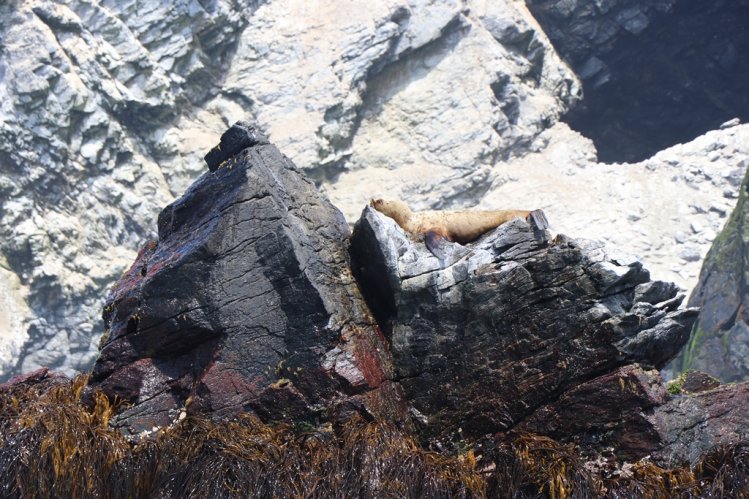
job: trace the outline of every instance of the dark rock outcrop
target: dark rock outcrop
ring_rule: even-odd
[[[243,411],[254,412],[265,420],[318,423],[328,416],[326,411],[339,404],[372,416],[393,418],[401,411],[399,389],[393,384],[387,343],[370,315],[350,273],[346,249],[349,232],[343,216],[296,169],[292,163],[262,137],[233,157],[221,159],[221,167],[200,177],[182,197],[163,210],[158,219],[159,239],[144,246],[135,263],[111,291],[103,314],[108,330],[88,388],[131,403],[113,422],[127,433],[137,434],[170,424],[186,414],[208,413],[222,418]],[[232,136],[255,133],[239,122],[221,138],[224,145]]]
[[[423,438],[440,441],[474,437],[510,428],[574,387],[635,361],[659,369],[678,353],[687,338],[697,310],[677,309],[683,298],[672,285],[650,281],[649,274],[638,260],[609,251],[596,242],[571,240],[561,235],[552,241],[534,236],[534,228],[518,218],[488,233],[444,266],[420,243],[407,236],[392,220],[367,207],[354,230],[351,248],[355,273],[380,324],[391,340],[396,378],[402,385]]]
[[[749,269],[749,235],[747,231],[749,219],[749,191],[749,172],[747,172],[740,189],[738,202],[722,231],[716,238],[704,261],[698,283],[689,299],[689,306],[700,306],[700,314],[692,332],[689,343],[682,353],[677,367],[683,370],[698,369],[714,376],[725,382],[749,380],[749,313],[746,306],[749,301],[749,289],[746,282],[746,276]]]
[[[695,463],[709,450],[724,444],[733,444],[749,439],[749,383],[733,384],[687,396],[680,396],[659,407],[648,417],[653,427],[658,431],[659,441],[652,455],[658,461],[666,465],[673,465],[685,462]]]
[[[558,400],[540,408],[514,430],[543,434],[565,442],[575,442],[588,456],[594,456],[603,451],[622,460],[637,460],[651,453],[660,443],[658,432],[646,415],[655,408],[666,403],[668,396],[657,370],[647,370],[638,365],[628,365],[578,385],[564,393]]]
[[[596,87],[604,84],[612,78],[611,69],[602,59],[615,48],[616,43],[627,34],[631,36],[640,34],[661,14],[670,11],[676,0],[660,0],[643,2],[639,0],[609,0],[594,2],[583,0],[573,0],[562,2],[551,0],[529,0],[528,5],[534,15],[544,27],[550,39],[562,56],[570,62],[580,78]]]

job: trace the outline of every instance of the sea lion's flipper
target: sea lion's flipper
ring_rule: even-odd
[[[549,239],[548,230],[550,229],[550,225],[542,209],[538,209],[530,212],[527,218],[534,232],[534,235],[537,241],[546,241]]]
[[[436,231],[430,230],[425,233],[424,238],[425,244],[432,254],[442,262],[446,261],[450,254],[449,247],[449,242],[443,235]]]
[[[470,252],[470,250],[457,243],[451,241],[436,230],[430,230],[425,233],[424,240],[425,244],[430,251],[440,262],[442,268],[446,268],[459,260],[464,256]]]

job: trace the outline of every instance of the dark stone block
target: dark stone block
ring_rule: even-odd
[[[400,380],[414,414],[422,415],[413,421],[424,439],[438,444],[511,429],[539,408],[558,398],[560,394],[595,377],[636,361],[659,369],[683,347],[696,316],[696,309],[677,310],[678,300],[673,301],[670,286],[650,294],[668,300],[655,306],[648,303],[634,303],[637,287],[651,281],[641,262],[597,243],[560,237],[551,242],[536,236],[533,225],[519,219],[508,222],[465,247],[454,261],[443,262],[391,220],[368,206],[353,231],[351,249],[354,271],[382,328],[390,335],[396,379]]]
[[[269,144],[268,139],[253,126],[245,121],[238,121],[221,136],[220,143],[205,155],[204,159],[212,172],[218,169],[222,163],[236,155],[244,149],[258,145],[265,145]]]
[[[162,211],[158,219],[159,239],[144,246],[132,267],[112,289],[103,315],[109,332],[93,370],[87,393],[98,390],[131,403],[112,422],[127,434],[138,436],[171,424],[184,414],[205,414],[222,419],[247,410],[269,421],[320,423],[328,420],[336,406],[350,400],[378,417],[399,420],[404,413],[399,387],[392,380],[392,368],[385,340],[360,295],[349,268],[347,254],[349,229],[341,213],[320,194],[274,146],[261,143],[244,124],[237,124],[221,138],[223,153],[252,145],[231,160],[231,165],[199,177],[184,195]]]

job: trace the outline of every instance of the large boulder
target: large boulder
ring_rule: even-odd
[[[222,145],[235,135],[253,136],[239,148],[199,178],[182,197],[164,209],[158,219],[159,240],[146,243],[132,266],[110,292],[103,314],[108,331],[88,387],[130,403],[112,422],[127,434],[138,435],[172,423],[187,414],[206,413],[220,418],[244,411],[254,412],[267,421],[320,422],[330,416],[329,409],[340,406],[378,417],[394,417],[401,411],[399,389],[393,384],[387,344],[361,297],[347,263],[348,226],[343,217],[287,159],[257,131],[240,122],[223,135]]]
[[[391,219],[368,207],[353,231],[351,248],[354,269],[371,307],[392,345],[395,379],[401,383],[422,438],[438,442],[474,437],[511,428],[569,389],[618,368],[636,362],[658,369],[664,366],[686,343],[697,309],[677,309],[683,298],[672,284],[650,280],[648,271],[635,258],[607,249],[599,243],[558,236],[552,240],[520,218],[501,226],[465,248],[457,247],[451,259],[437,260],[421,241],[406,233]]]

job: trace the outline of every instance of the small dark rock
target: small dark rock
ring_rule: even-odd
[[[215,171],[225,161],[236,155],[244,149],[258,145],[264,145],[269,144],[267,137],[258,131],[255,127],[248,123],[243,121],[238,121],[222,135],[220,139],[220,143],[205,155],[204,159],[208,166],[210,171]]]
[[[700,371],[688,371],[680,376],[681,380],[681,391],[687,393],[698,393],[714,389],[720,386],[720,381],[712,376]]]
[[[650,281],[650,282],[639,285],[635,288],[634,303],[641,302],[649,303],[655,305],[669,300],[675,297],[679,290],[678,286],[673,283],[661,281]]]

